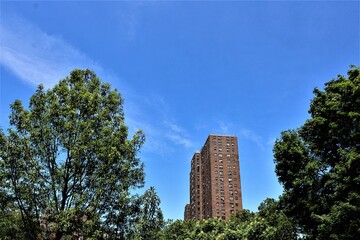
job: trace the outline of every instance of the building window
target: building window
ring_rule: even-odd
[[[229,184],[229,188],[232,188],[234,186],[231,184]]]
[[[224,179],[223,177],[222,177],[220,177],[220,181],[222,181],[223,183]]]
[[[233,197],[229,197],[229,200],[232,201],[235,199]]]
[[[223,175],[223,171],[219,171],[219,174],[222,176]]]

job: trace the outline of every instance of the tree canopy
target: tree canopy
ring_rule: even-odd
[[[311,117],[298,129],[284,131],[274,144],[275,171],[284,190],[279,200],[267,199],[261,203],[256,213],[246,210],[238,212],[227,221],[220,219],[210,219],[199,221],[168,221],[165,225],[160,206],[160,199],[152,186],[143,195],[131,194],[132,190],[144,186],[144,167],[137,155],[146,138],[140,130],[130,138],[124,122],[123,101],[119,92],[111,89],[109,84],[103,83],[91,70],[75,70],[51,89],[45,90],[41,84],[30,100],[30,107],[26,110],[18,99],[11,105],[10,126],[6,134],[0,128],[0,234],[0,238],[11,239],[65,239],[82,236],[88,239],[228,239],[262,239],[266,240],[291,239],[325,240],[356,239],[360,236],[360,141],[360,67],[351,66],[347,77],[340,76],[326,83],[323,90],[315,88],[309,111]]]
[[[308,239],[357,239],[360,234],[360,114],[360,68],[352,66],[348,73],[348,77],[340,76],[326,83],[323,90],[315,88],[314,92],[315,96],[311,102],[309,112],[311,116],[300,129],[284,131],[276,142],[274,148],[276,171],[280,182],[284,187],[284,193],[281,197],[281,204],[285,212],[299,228],[299,232]]]
[[[279,207],[278,202],[273,199],[267,199],[262,202],[257,213],[252,212],[248,210],[239,211],[227,221],[221,219],[221,218],[201,220],[196,221],[190,220],[183,221],[177,220],[167,225],[164,229],[163,234],[161,239],[172,240],[206,239],[210,240],[214,239],[221,240],[246,240],[250,239],[265,240],[287,240],[296,239],[296,232],[295,225],[290,222],[289,220]]]
[[[161,210],[158,208],[159,202],[154,189],[150,190],[152,197],[131,196],[131,190],[144,185],[144,172],[143,165],[137,155],[146,138],[140,130],[129,139],[128,129],[124,122],[123,99],[116,89],[112,90],[109,84],[102,82],[91,70],[73,70],[71,74],[52,88],[46,90],[41,84],[30,99],[29,109],[25,109],[20,100],[16,100],[11,106],[10,127],[7,134],[0,130],[0,195],[1,211],[14,221],[20,222],[19,231],[24,233],[27,239],[62,239],[67,236],[80,235],[90,238],[101,238],[105,236],[114,236],[114,238],[125,238],[135,224],[133,219],[141,219],[141,212],[144,207],[143,200],[150,201],[145,203],[148,212],[156,210],[162,222]]]

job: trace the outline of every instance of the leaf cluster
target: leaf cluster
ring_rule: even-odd
[[[0,222],[8,227],[3,229],[11,229],[13,223],[29,239],[62,239],[76,235],[96,239],[112,236],[123,239],[134,231],[134,225],[138,219],[151,218],[150,214],[161,214],[161,210],[157,208],[160,201],[157,197],[154,189],[149,190],[153,196],[130,195],[131,190],[144,186],[144,167],[137,155],[145,140],[144,134],[139,130],[130,138],[124,121],[123,100],[117,89],[112,90],[109,84],[102,82],[92,71],[76,69],[51,89],[46,89],[41,84],[30,99],[30,104],[27,110],[18,99],[11,104],[10,127],[7,134],[0,130],[0,196],[1,210],[6,221]],[[0,238],[8,234],[2,232]]]
[[[311,116],[300,129],[284,131],[276,142],[274,148],[274,153],[276,168],[276,173],[285,190],[281,198],[281,205],[285,212],[299,228],[299,232],[308,239],[356,239],[360,234],[360,221],[358,217],[360,213],[360,88],[360,68],[353,66],[348,72],[348,78],[341,75],[325,84],[324,90],[314,89],[315,98],[311,101],[309,112]]]
[[[251,212],[248,210],[239,211],[227,221],[221,219],[221,218],[201,220],[196,221],[190,220],[183,221],[177,220],[168,224],[163,231],[163,239],[180,239],[184,240],[197,239],[206,239],[210,240],[214,239],[223,240],[248,240],[252,239],[277,240],[285,240],[296,239],[296,230],[294,226],[280,209],[278,203],[273,199],[267,199],[259,206],[259,212],[255,213]]]

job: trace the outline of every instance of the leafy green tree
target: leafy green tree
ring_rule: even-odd
[[[193,224],[194,226],[195,221],[187,220],[184,221],[180,220],[177,220],[173,221],[169,221],[165,226],[163,232],[163,240],[184,240],[188,238],[190,239],[190,231],[194,228]]]
[[[7,209],[2,209],[0,212],[0,217],[1,215],[0,222],[0,239],[5,240],[23,240],[27,239],[24,233],[20,227],[21,225],[21,216],[19,212],[15,212],[11,211],[11,207]]]
[[[167,225],[164,230],[163,239],[206,239],[229,240],[246,240],[250,239],[269,240],[287,240],[296,239],[296,234],[295,227],[278,207],[278,202],[272,199],[268,199],[262,203],[258,213],[254,213],[248,210],[238,211],[235,215],[231,216],[229,220],[225,221],[220,218],[192,221],[191,220],[183,221],[178,220]]]
[[[62,239],[76,234],[94,238],[101,238],[105,236],[116,236],[116,238],[125,238],[134,214],[138,214],[140,210],[138,200],[130,195],[130,190],[144,185],[143,165],[136,155],[146,138],[140,130],[132,138],[128,139],[128,129],[124,124],[123,100],[117,90],[111,90],[110,85],[102,82],[91,70],[73,70],[71,74],[52,88],[47,90],[40,84],[30,101],[29,109],[25,109],[20,101],[16,100],[11,106],[10,127],[7,134],[0,130],[0,193],[12,200],[12,211],[20,214],[22,222],[20,227],[29,239],[48,238],[52,233],[55,239]]]
[[[311,116],[302,127],[296,130],[289,130],[282,133],[280,138],[275,143],[274,150],[276,173],[285,190],[281,198],[281,204],[285,212],[299,227],[299,231],[308,239],[357,239],[360,233],[360,174],[360,67],[351,66],[347,78],[341,75],[325,84],[324,90],[314,89],[315,96],[311,103],[309,112]]]
[[[131,238],[136,239],[152,240],[152,239],[156,240],[160,239],[162,230],[164,226],[163,214],[160,208],[160,199],[157,195],[154,187],[150,187],[150,189],[146,190],[141,198],[141,202],[139,218],[136,220],[136,224],[135,226],[136,230],[134,234]]]
[[[290,220],[284,213],[279,205],[279,202],[271,198],[267,198],[262,202],[258,208],[259,211],[258,214],[261,217],[266,221],[267,228],[262,234],[264,237],[264,239],[284,240],[297,239],[296,228],[294,224]]]

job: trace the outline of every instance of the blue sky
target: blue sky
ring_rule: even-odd
[[[141,151],[140,156],[146,167],[146,187],[154,185],[162,201],[161,206],[166,218],[182,219],[185,204],[189,202],[189,183],[190,161],[194,152],[200,150],[209,133],[237,135],[239,143],[243,204],[245,208],[256,211],[259,203],[268,197],[278,198],[282,191],[274,172],[272,149],[275,140],[283,130],[298,128],[309,116],[307,112],[314,87],[322,88],[323,84],[340,74],[346,75],[350,64],[359,64],[360,21],[359,17],[360,7],[358,1],[184,1],[168,2],[164,1],[132,2],[124,1],[54,2],[48,1],[20,2],[0,1],[0,127],[8,129],[9,104],[19,98],[27,105],[29,97],[34,93],[37,84],[43,83],[49,88],[75,68],[91,68],[104,80],[119,90],[125,99],[126,122],[132,132],[138,129],[143,129],[148,139]]]

